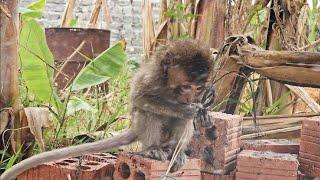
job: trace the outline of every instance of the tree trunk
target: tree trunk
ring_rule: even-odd
[[[224,41],[225,35],[225,23],[226,5],[226,1],[224,0],[214,0],[216,1],[208,0],[204,0],[199,4],[199,8],[198,12],[199,12],[196,34],[196,39],[200,40],[203,44],[217,49],[220,48]]]
[[[18,114],[19,103],[18,92],[18,74],[19,76],[18,67],[18,39],[19,25],[17,8],[18,0],[0,0],[0,88],[0,94],[1,125],[7,124],[10,119],[17,119],[17,123],[11,122],[16,125],[19,121]],[[9,113],[12,118],[9,118]],[[4,144],[0,144],[1,147]],[[4,142],[7,143],[7,141]]]

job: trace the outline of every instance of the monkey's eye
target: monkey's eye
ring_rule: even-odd
[[[198,86],[197,89],[197,91],[202,91],[204,88],[204,86]]]
[[[182,85],[182,87],[181,88],[185,90],[191,89],[191,85]]]

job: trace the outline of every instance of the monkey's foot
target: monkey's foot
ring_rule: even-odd
[[[144,151],[137,153],[137,154],[147,158],[158,160],[164,161],[168,159],[168,153],[162,150],[162,149],[155,148],[153,149],[148,149]]]
[[[178,170],[185,164],[187,157],[185,153],[180,152],[176,158],[174,162],[172,168],[171,166],[170,172],[174,172]]]

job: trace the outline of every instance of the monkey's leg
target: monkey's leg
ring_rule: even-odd
[[[145,121],[141,121],[137,122],[136,127],[137,129],[139,140],[142,144],[142,151],[136,154],[149,158],[159,160],[167,160],[168,156],[166,152],[165,152],[160,148],[161,144],[161,139],[162,133],[163,123],[157,116],[153,115],[152,117],[154,118],[150,119],[146,118],[148,117],[136,117],[139,118],[143,118],[147,120]]]
[[[137,154],[147,158],[158,160],[164,161],[168,159],[168,153],[165,151],[160,147],[151,147],[138,153]]]
[[[190,140],[192,138],[194,129],[193,126],[193,121],[191,120],[186,121],[177,121],[172,131],[174,133],[171,141],[177,142],[170,147],[172,153],[169,156],[170,159],[171,157],[172,159],[174,150],[178,144],[178,143],[181,138],[182,147],[181,148],[180,152],[178,152],[178,155],[177,155],[173,165],[170,170],[172,172],[176,171],[182,167],[185,164],[187,157],[185,153],[185,149],[186,150]],[[181,144],[179,145],[180,147],[181,145]]]

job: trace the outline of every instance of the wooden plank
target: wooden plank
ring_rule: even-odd
[[[243,134],[241,138],[243,139],[260,138],[258,137],[269,138],[281,138],[296,139],[300,137],[300,132],[302,124],[302,121],[307,117],[288,117],[284,118],[262,119],[257,119],[257,124],[259,125],[255,128],[253,120],[244,120],[242,123],[242,132]]]
[[[299,87],[288,85],[284,85],[287,87],[295,94],[305,102],[308,106],[308,107],[312,109],[312,111],[317,112],[315,113],[320,113],[320,106],[315,100],[311,98],[309,94],[301,87]]]

